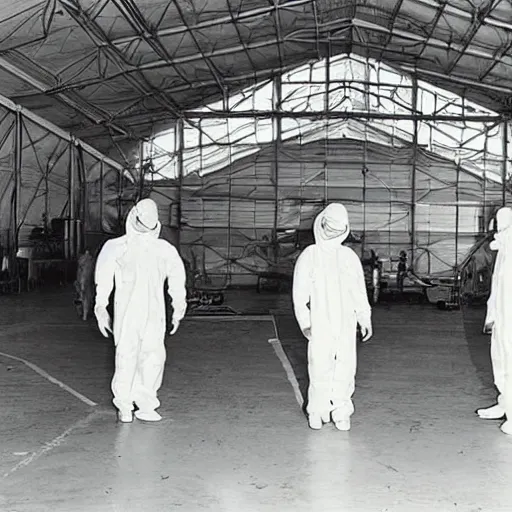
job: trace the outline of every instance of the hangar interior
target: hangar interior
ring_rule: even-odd
[[[95,510],[360,510],[507,510],[508,441],[474,418],[474,409],[494,395],[488,340],[482,329],[495,255],[489,248],[497,209],[510,204],[512,187],[512,3],[508,0],[69,0],[4,0],[0,6],[0,353],[3,396],[2,511]],[[189,311],[178,334],[168,341],[168,368],[161,393],[167,419],[158,426],[116,426],[109,391],[114,349],[99,336],[91,306],[73,283],[91,279],[95,258],[105,241],[124,234],[126,214],[138,200],[150,197],[158,204],[163,237],[175,245],[186,264]],[[374,343],[360,349],[354,430],[350,434],[309,432],[301,411],[307,392],[307,346],[293,318],[290,290],[296,257],[312,241],[313,219],[329,202],[346,205],[352,230],[347,244],[361,257],[374,319]],[[364,491],[368,472],[374,483]]]

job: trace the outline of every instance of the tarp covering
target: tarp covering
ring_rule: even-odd
[[[504,145],[506,124],[493,117],[496,113],[433,85],[418,81],[372,59],[343,56],[296,68],[276,79],[248,88],[227,99],[231,112],[224,112],[226,102],[214,102],[196,111],[197,117],[181,122],[146,145],[145,157],[151,164],[147,177],[156,199],[167,213],[173,207],[172,227],[180,231],[181,250],[210,272],[228,276],[238,282],[254,278],[254,274],[274,270],[290,273],[299,248],[286,230],[310,231],[314,215],[329,201],[342,201],[349,209],[353,230],[362,240],[356,250],[373,249],[385,260],[397,259],[400,250],[406,250],[416,272],[427,274],[448,271],[457,265],[483,231],[492,212],[510,196],[501,183],[511,172],[508,145]],[[327,103],[331,112],[365,112],[374,117],[337,118],[322,111]],[[306,112],[321,112],[317,117],[293,116]],[[269,116],[245,115],[252,108]],[[286,115],[279,116],[274,109],[277,102]],[[468,120],[468,116],[481,116],[481,120]],[[276,230],[281,242],[275,245]]]
[[[462,259],[482,231],[485,220],[501,202],[501,185],[468,173],[449,161],[422,150],[416,156],[410,147],[394,148],[384,145],[345,138],[300,144],[295,141],[284,144],[278,153],[279,173],[276,189],[274,169],[276,155],[272,144],[264,148],[256,155],[243,158],[228,168],[200,177],[196,174],[184,177],[181,188],[181,223],[174,216],[173,225],[181,228],[180,240],[182,253],[195,256],[210,274],[232,273],[232,282],[249,282],[251,274],[279,267],[282,272],[290,272],[298,250],[287,247],[275,263],[270,242],[275,221],[279,230],[311,230],[313,218],[327,201],[342,201],[348,208],[353,232],[364,238],[366,249],[373,249],[383,258],[397,257],[401,250],[414,251],[414,266],[419,273],[433,273],[450,269]],[[154,182],[152,196],[160,205],[178,204],[180,196],[180,189],[176,183]],[[416,170],[416,196],[413,238],[411,227],[411,195],[413,166]],[[361,253],[362,245],[355,248]]]
[[[512,145],[509,118],[512,94],[510,1],[466,0],[433,1],[421,0],[280,0],[265,4],[251,0],[4,0],[0,6],[0,93],[41,118],[1,101],[0,124],[0,236],[8,242],[18,230],[22,243],[43,216],[79,219],[82,232],[103,236],[116,232],[125,211],[142,188],[128,185],[125,167],[145,176],[172,236],[186,250],[200,253],[203,267],[222,276],[249,276],[257,269],[290,268],[297,249],[287,230],[309,229],[312,216],[328,200],[345,201],[365,247],[375,247],[383,256],[394,257],[399,249],[407,249],[418,271],[432,272],[450,268],[459,261],[496,206],[509,199],[502,184],[510,186]],[[140,139],[151,138],[140,155]],[[93,147],[116,160],[105,160]],[[168,137],[151,140],[165,130]]]
[[[85,233],[113,234],[117,232],[123,212],[123,190],[132,183],[119,164],[107,158],[96,150],[45,120],[11,103],[1,96],[0,117],[0,246],[10,254],[23,247],[34,247],[36,238],[45,246],[58,242],[55,257],[73,256],[73,252],[83,247]],[[73,248],[68,247],[69,254],[65,254],[65,241],[72,239]],[[64,229],[62,221],[71,223]]]

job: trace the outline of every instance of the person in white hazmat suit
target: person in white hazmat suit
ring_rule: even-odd
[[[491,344],[491,358],[495,385],[498,391],[497,403],[490,407],[477,410],[478,416],[483,419],[501,419],[506,416],[506,421],[501,425],[501,429],[504,433],[512,435],[512,295],[512,207],[502,207],[496,214],[497,232],[490,246],[491,250],[497,251],[496,260],[492,278],[491,293],[487,303],[487,313],[485,321],[484,332],[492,331]]]
[[[309,384],[307,409],[309,425],[312,429],[320,429],[324,423],[333,421],[337,429],[345,431],[350,429],[350,418],[354,411],[352,396],[355,390],[357,325],[361,328],[362,340],[367,341],[372,336],[371,309],[368,301],[363,270],[360,259],[352,249],[341,244],[350,233],[348,214],[343,204],[331,203],[316,218],[313,226],[315,242],[302,252],[295,265],[293,283],[293,302],[296,319],[304,335],[308,340],[308,360]]]
[[[173,313],[171,335],[175,333],[186,312],[186,279],[184,266],[176,248],[166,241],[158,238],[161,227],[155,202],[150,199],[143,199],[129,211],[126,222],[126,234],[106,242],[98,256],[95,273],[96,293],[95,313],[100,331],[106,337],[112,332],[111,321],[107,308],[110,296],[115,284],[113,336],[116,348],[115,371],[112,382],[113,402],[118,410],[119,421],[133,422],[134,403],[137,407],[135,417],[144,421],[158,421],[162,418],[156,410],[161,404],[156,395],[162,383],[166,354],[164,342],[166,327],[166,314],[164,284],[167,279],[168,292],[172,299]]]

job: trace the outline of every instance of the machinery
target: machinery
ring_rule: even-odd
[[[485,303],[490,293],[493,268],[496,256],[495,252],[490,250],[490,243],[494,237],[494,230],[479,239],[469,251],[460,264],[453,270],[431,277],[430,281],[432,286],[427,292],[429,302],[435,304],[441,309],[456,309],[462,305]]]
[[[195,254],[191,252],[192,264],[185,258],[184,263],[187,275],[187,292],[188,314],[224,314],[235,315],[239,313],[229,306],[224,305],[224,292],[227,286],[226,279],[222,277],[222,282],[216,283],[212,277],[208,275],[205,269],[199,270]]]

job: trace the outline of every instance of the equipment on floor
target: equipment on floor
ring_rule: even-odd
[[[378,303],[380,296],[382,276],[382,262],[374,250],[365,250],[361,259],[364,274],[367,293],[370,304],[374,305]]]
[[[96,258],[91,254],[89,250],[87,250],[79,257],[77,267],[77,275],[74,283],[76,294],[76,298],[74,302],[79,316],[82,320],[86,321],[91,313],[94,307],[95,286],[94,279],[94,271],[96,263]]]
[[[7,249],[4,249],[0,244],[0,294],[21,293],[21,281],[18,262]]]
[[[224,292],[227,287],[227,280],[225,276],[213,276],[207,272],[203,265],[202,269],[199,268],[197,256],[192,250],[190,253],[190,260],[183,258],[184,263],[187,276],[187,304],[188,302],[187,314],[198,314],[211,315],[222,314],[235,315],[239,314],[236,310],[224,304]]]
[[[440,310],[458,309],[461,305],[485,303],[490,293],[492,274],[496,253],[490,249],[490,244],[494,237],[494,231],[481,237],[472,247],[459,265],[451,271],[431,276],[429,280],[433,286],[427,292],[427,297],[430,303],[437,305]]]

